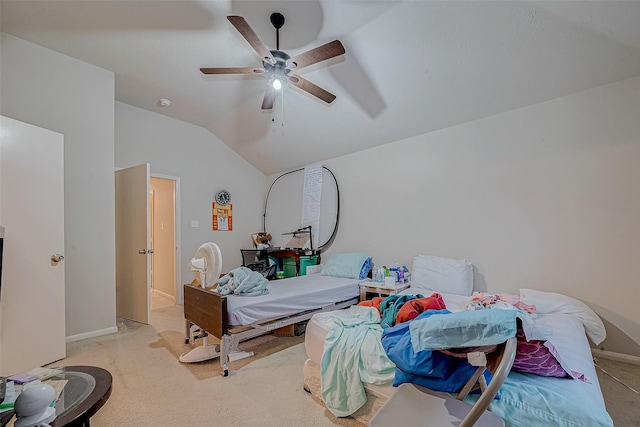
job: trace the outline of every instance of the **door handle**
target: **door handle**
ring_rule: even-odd
[[[148,253],[149,254],[153,254],[154,252],[154,250],[152,249],[141,249],[137,252],[140,254],[144,254],[143,255]]]
[[[60,254],[55,254],[51,256],[51,262],[56,263],[57,263],[64,259],[64,256]]]

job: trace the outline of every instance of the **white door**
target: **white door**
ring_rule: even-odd
[[[150,167],[148,163],[116,171],[115,180],[116,240],[116,316],[148,324],[150,315],[150,218],[149,197]]]
[[[21,372],[59,360],[66,356],[65,330],[65,260],[54,261],[55,257],[63,255],[64,243],[64,140],[63,135],[5,117],[0,117],[0,223],[5,229],[2,276],[0,296],[0,375],[6,375]]]

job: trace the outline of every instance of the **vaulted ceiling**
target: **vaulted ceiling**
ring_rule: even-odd
[[[640,2],[526,1],[371,1],[357,0],[255,1],[153,1],[0,1],[1,31],[115,72],[116,100],[206,128],[266,175],[281,172],[424,133],[489,116],[627,78],[640,75]],[[202,75],[200,67],[261,67],[261,59],[227,19],[228,15],[241,15],[268,49],[276,48],[276,32],[268,19],[273,12],[283,13],[286,22],[280,31],[280,49],[293,56],[338,38],[345,47],[346,54],[300,70],[298,74],[338,97],[329,105],[292,86],[285,86],[271,110],[260,110],[267,82],[263,75]],[[162,97],[172,101],[168,108],[157,104]]]

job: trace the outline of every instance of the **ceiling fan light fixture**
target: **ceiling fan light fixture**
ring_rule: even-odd
[[[296,72],[301,69],[344,54],[346,49],[338,39],[299,54],[292,58],[287,53],[280,50],[279,41],[279,30],[284,24],[284,15],[274,12],[271,16],[271,22],[276,30],[276,49],[270,50],[265,46],[243,17],[233,15],[226,18],[250,45],[257,54],[263,59],[261,68],[253,67],[231,67],[199,68],[204,75],[215,74],[265,74],[268,80],[262,104],[262,110],[269,110],[273,108],[276,91],[282,89],[285,81],[299,89],[329,104],[335,100],[336,96],[311,82],[296,74],[291,74],[292,71]]]

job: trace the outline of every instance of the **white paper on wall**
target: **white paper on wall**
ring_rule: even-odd
[[[311,233],[314,245],[318,245],[319,233],[320,215],[322,188],[322,181],[323,169],[321,165],[314,165],[305,167],[304,172],[303,198],[302,219],[301,221],[303,226],[312,225]]]

